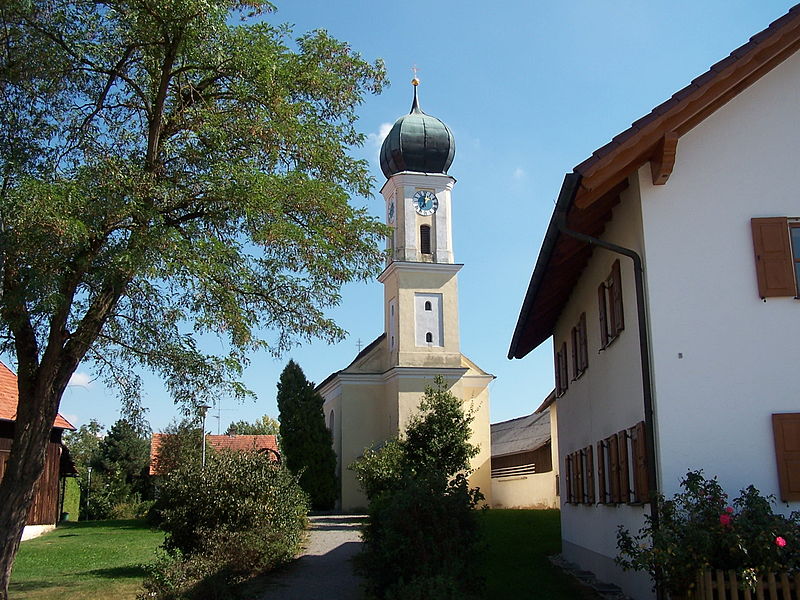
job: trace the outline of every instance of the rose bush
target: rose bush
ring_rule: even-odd
[[[682,491],[669,500],[660,495],[656,500],[660,518],[658,528],[654,527],[651,517],[645,515],[645,524],[636,536],[620,525],[617,535],[617,545],[620,552],[615,562],[625,569],[649,572],[654,581],[660,581],[671,594],[683,594],[692,589],[698,570],[711,569],[734,570],[741,580],[752,587],[760,576],[770,572],[800,572],[800,513],[794,512],[789,517],[773,512],[774,496],[764,496],[752,485],[740,491],[740,495],[729,504],[727,497],[716,478],[706,480],[701,471],[690,471],[681,482]]]

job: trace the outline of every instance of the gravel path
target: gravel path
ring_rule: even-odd
[[[310,518],[312,524],[308,544],[302,556],[287,568],[269,579],[260,600],[361,600],[362,594],[360,589],[361,579],[352,573],[351,558],[360,551],[362,544],[358,528],[363,518],[359,516],[316,516]]]

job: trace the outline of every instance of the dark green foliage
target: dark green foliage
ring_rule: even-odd
[[[246,578],[269,570],[292,559],[298,550],[306,523],[307,501],[295,478],[288,470],[271,462],[267,456],[254,452],[220,452],[207,458],[205,470],[187,465],[172,471],[163,484],[157,504],[162,518],[161,527],[167,534],[164,545],[167,552],[151,569],[145,584],[146,598],[165,600],[189,598],[229,598],[231,585]]]
[[[800,512],[787,517],[773,512],[774,496],[763,497],[753,486],[747,486],[729,506],[727,497],[717,479],[705,479],[700,471],[690,471],[681,482],[682,491],[671,499],[657,498],[660,519],[658,528],[654,528],[651,517],[646,514],[644,527],[635,536],[621,526],[616,537],[620,554],[615,561],[625,569],[643,571],[662,582],[671,593],[684,594],[693,586],[698,569],[736,570],[743,582],[753,585],[758,577],[770,571],[800,571]]]
[[[136,494],[145,497],[150,495],[149,474],[149,465],[150,443],[149,438],[142,436],[127,420],[121,419],[116,422],[101,441],[91,460],[91,464],[95,470],[95,474],[116,480],[119,486],[130,489],[129,495]]]
[[[281,449],[286,466],[293,472],[300,474],[300,485],[310,498],[312,509],[321,510],[333,508],[337,497],[335,469],[336,465],[336,457],[333,450],[331,433],[327,428],[322,410],[323,398],[314,390],[314,384],[308,381],[299,365],[291,359],[281,374],[278,386],[277,401],[280,414]]]
[[[483,585],[479,565],[482,541],[475,508],[484,497],[479,490],[469,488],[467,479],[469,460],[479,450],[470,443],[472,415],[464,411],[459,400],[448,391],[444,380],[437,376],[433,387],[428,388],[420,405],[420,413],[411,419],[401,440],[391,440],[379,449],[366,451],[364,457],[351,466],[369,498],[369,518],[364,529],[365,551],[358,557],[357,568],[367,580],[368,590],[372,596],[386,600],[440,598],[448,600],[480,598]]]
[[[274,435],[279,436],[280,430],[280,426],[279,422],[268,415],[264,415],[253,423],[242,421],[232,422],[225,431],[225,435]]]

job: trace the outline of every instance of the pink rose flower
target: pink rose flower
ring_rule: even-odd
[[[725,510],[726,513],[731,514],[734,512],[734,508],[730,506],[727,506]]]
[[[775,538],[775,544],[780,547],[782,547],[786,546],[786,541],[783,537],[779,536]]]
[[[731,518],[730,514],[724,513],[719,517],[720,522],[722,525],[727,527],[731,525]]]

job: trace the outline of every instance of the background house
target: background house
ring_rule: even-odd
[[[77,476],[77,472],[66,448],[62,443],[62,431],[76,429],[58,413],[54,422],[46,452],[45,466],[42,474],[36,485],[33,503],[29,511],[22,539],[29,539],[54,528],[60,516],[61,506],[61,478]],[[17,376],[4,364],[0,361],[0,480],[3,477],[12,446],[19,398],[18,391]]]
[[[280,462],[280,453],[276,435],[206,435],[205,440],[213,450],[246,451],[255,451],[267,454],[276,462]],[[149,475],[165,475],[165,469],[159,465],[160,451],[171,434],[154,433],[151,438],[150,460]],[[198,430],[197,446],[200,447],[200,436]]]
[[[800,10],[796,7],[593,154],[566,177],[537,262],[508,354],[519,359],[552,336],[555,361],[564,556],[605,581],[615,582],[634,598],[651,598],[651,582],[639,574],[623,573],[614,563],[616,526],[637,530],[651,509],[648,501],[653,490],[672,496],[688,469],[703,469],[707,476],[717,476],[730,495],[749,484],[782,500],[779,511],[800,509],[800,409],[793,372],[800,332],[800,209],[795,172],[800,151],[800,54]]]
[[[557,440],[551,431],[551,408],[545,405],[532,414],[491,425],[491,440],[492,456],[491,460],[492,506],[499,508],[558,508],[557,486],[558,474]]]

